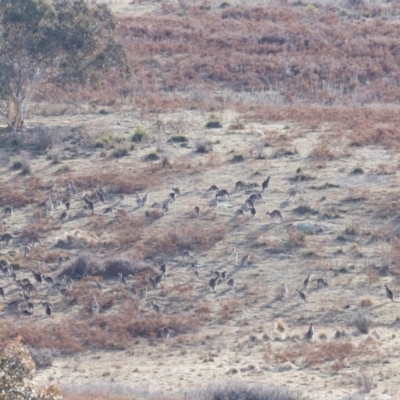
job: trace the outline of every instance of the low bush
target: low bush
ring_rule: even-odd
[[[118,148],[113,150],[112,153],[113,157],[118,158],[124,157],[128,155],[129,153],[129,152],[128,148],[124,147],[120,147]]]
[[[158,154],[154,152],[153,152],[151,153],[150,153],[145,156],[145,160],[148,161],[156,161],[160,159],[158,158],[160,158]]]
[[[200,138],[196,140],[195,141],[195,148],[197,153],[209,153],[211,150],[212,152],[212,146],[211,142],[205,140],[201,138]]]
[[[35,363],[37,369],[52,366],[55,357],[59,356],[60,352],[58,350],[46,348],[38,349],[31,347],[29,349],[29,353],[31,357]]]
[[[180,135],[175,135],[177,136],[172,136],[170,140],[175,143],[187,143],[188,139],[186,136]]]
[[[138,126],[140,127],[136,127],[133,135],[131,139],[134,142],[140,142],[144,139],[147,134],[143,127]]]
[[[244,156],[239,154],[235,155],[234,155],[231,160],[232,163],[239,163],[244,161]]]
[[[211,120],[206,123],[205,127],[209,129],[213,129],[222,128],[222,125],[220,121],[216,120]]]

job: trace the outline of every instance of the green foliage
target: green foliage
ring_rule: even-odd
[[[105,73],[115,72],[126,76],[130,74],[126,55],[121,45],[116,42],[114,35],[116,24],[108,7],[104,4],[97,4],[88,0],[0,0],[0,101],[0,115],[6,119],[10,126],[19,127],[23,126],[27,106],[37,85],[44,80],[49,84],[64,89],[71,88],[70,84],[90,85],[95,87]]]
[[[33,382],[33,374],[35,369],[35,365],[26,348],[22,346],[19,340],[10,343],[0,355],[0,398],[10,400],[55,400],[62,399],[58,391],[53,387],[48,388],[43,391],[36,388]]]

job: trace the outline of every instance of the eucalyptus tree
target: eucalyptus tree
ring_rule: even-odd
[[[68,91],[77,84],[94,86],[106,73],[117,72],[126,77],[130,74],[126,55],[122,45],[117,42],[115,32],[117,24],[108,7],[90,0],[0,0],[0,114],[10,128],[19,129],[24,128],[27,109],[36,90],[42,90],[58,88]]]

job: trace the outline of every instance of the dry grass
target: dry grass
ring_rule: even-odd
[[[399,165],[397,133],[400,66],[395,23],[400,11],[396,2],[346,7],[323,3],[317,6],[269,1],[267,8],[249,1],[236,7],[206,9],[196,1],[180,5],[139,1],[126,7],[143,10],[144,14],[119,16],[119,34],[128,51],[135,74],[126,83],[115,77],[103,82],[96,93],[85,88],[74,91],[75,105],[62,110],[65,97],[48,93],[36,97],[34,123],[60,126],[61,166],[35,156],[49,145],[51,137],[35,137],[23,143],[30,152],[30,176],[11,170],[8,159],[1,167],[0,206],[14,205],[14,216],[4,219],[17,239],[14,244],[0,244],[1,260],[15,266],[17,277],[33,277],[29,271],[40,268],[60,281],[63,274],[74,277],[74,285],[63,296],[39,284],[33,317],[7,317],[0,332],[0,346],[19,334],[34,349],[58,348],[64,355],[91,350],[98,355],[142,362],[141,370],[131,374],[121,361],[121,374],[104,370],[112,379],[126,379],[132,387],[146,379],[153,385],[156,370],[160,388],[186,388],[190,379],[218,382],[228,373],[251,381],[281,367],[297,371],[274,375],[278,384],[304,379],[313,381],[311,397],[342,396],[349,374],[352,390],[357,383],[356,373],[365,365],[372,370],[389,368],[380,357],[384,354],[395,369],[396,337],[392,337],[393,308],[383,304],[385,282],[397,293],[400,247],[398,220],[400,205],[395,179]],[[273,176],[254,217],[231,219],[246,197],[243,191],[232,193],[230,200],[212,209],[213,195],[205,193],[211,183],[232,190],[237,180],[253,184],[256,192],[267,175]],[[71,180],[78,189],[78,197],[71,201],[70,218],[62,225],[57,218],[62,206],[49,216],[43,216],[44,202],[57,188],[68,201],[67,183]],[[226,270],[237,286],[229,289],[223,281],[214,293],[207,289],[211,269]],[[155,290],[145,279],[147,272],[154,278],[160,272],[153,262],[169,262],[165,278]],[[122,272],[135,293],[149,285],[148,299],[142,302],[116,279]],[[44,242],[23,259],[20,245],[34,235]],[[301,288],[307,271],[313,272],[313,281],[305,290],[306,304],[293,295],[295,287]],[[165,215],[159,210],[175,185],[182,191]],[[20,296],[10,277],[3,277],[7,302]],[[118,398],[118,394],[66,394],[67,398]],[[285,223],[276,223],[264,215],[273,209],[281,209]],[[188,380],[165,379],[164,370],[177,377],[177,366],[188,372]],[[0,141],[18,155],[23,144],[15,145],[0,131]],[[81,212],[85,195],[95,203],[95,215]],[[42,299],[53,303],[53,316],[47,319],[39,303]],[[150,195],[149,203],[143,208],[136,207],[135,193]],[[298,223],[310,221],[316,229],[310,235],[298,231]],[[106,190],[107,206],[97,203],[95,185]],[[317,327],[313,343],[302,339],[311,322]],[[112,158],[114,149],[130,149],[127,157]],[[91,296],[99,300],[100,312],[92,316]],[[60,272],[52,267],[61,255],[67,260]],[[251,251],[249,266],[239,266],[241,256]],[[199,260],[199,278],[195,277],[189,264]],[[315,288],[318,277],[325,277],[330,286]],[[141,130],[144,134],[131,150],[132,136]],[[145,155],[155,152],[160,159],[144,163]],[[163,327],[173,331],[168,339],[159,337]],[[239,251],[239,262],[230,257],[231,246]],[[232,393],[214,388],[209,397]],[[222,128],[206,129],[208,122],[219,122]],[[299,189],[298,196],[287,199],[289,189]],[[94,285],[95,276],[104,285],[101,293]],[[160,314],[151,309],[150,300],[161,306]],[[156,353],[158,365],[144,366]],[[106,206],[118,208],[112,214],[101,213]],[[194,258],[182,259],[183,250],[190,250]],[[63,378],[84,379],[80,376],[67,372]],[[284,297],[281,284],[286,283],[290,292]],[[55,103],[43,117],[47,102]],[[194,206],[200,206],[199,218],[194,216]],[[332,377],[332,372],[341,374],[340,382]],[[120,194],[126,195],[125,203],[118,203]],[[377,330],[368,335],[373,320]],[[334,329],[341,331],[332,342]],[[362,309],[352,318],[356,305]],[[90,102],[91,114],[83,110]],[[237,393],[248,394],[247,386]]]
[[[208,223],[196,220],[188,222],[179,227],[174,228],[162,234],[158,233],[152,235],[144,244],[148,247],[143,250],[145,257],[154,257],[160,254],[164,254],[167,256],[175,256],[179,254],[184,250],[197,251],[197,252],[209,250],[217,241],[223,240],[227,232],[226,227],[218,223]]]

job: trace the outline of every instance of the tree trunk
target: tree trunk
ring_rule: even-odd
[[[30,102],[35,89],[43,75],[43,74],[38,68],[33,77],[23,89],[24,90],[18,90],[14,93],[12,84],[8,81],[8,99],[4,101],[0,101],[0,116],[3,116],[6,120],[9,128],[15,130],[20,130],[26,127],[25,120],[27,108]]]
[[[15,96],[11,96],[8,101],[8,106],[7,117],[8,127],[12,129],[20,130],[25,127],[25,114],[22,109],[22,106],[18,100]]]

